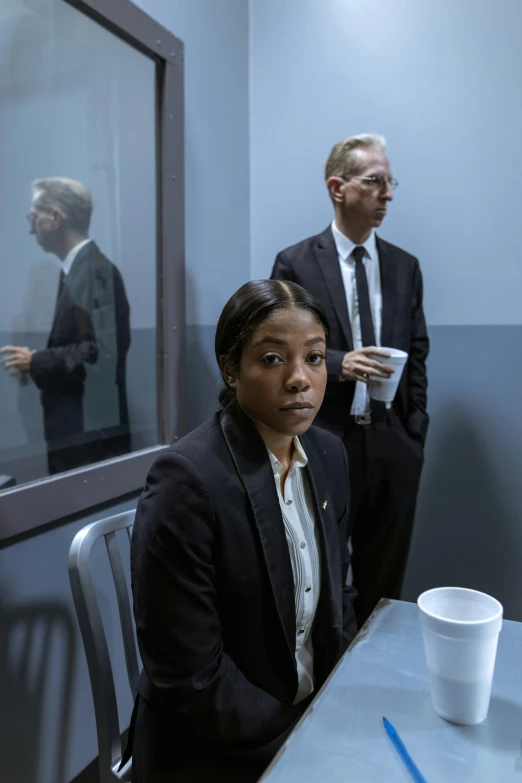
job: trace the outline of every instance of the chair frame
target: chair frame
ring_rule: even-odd
[[[125,654],[127,673],[132,694],[135,699],[139,675],[139,670],[130,597],[116,534],[120,530],[126,529],[130,542],[135,514],[134,510],[114,515],[87,525],[76,534],[71,545],[68,562],[70,584],[86,655],[93,697],[98,742],[100,783],[126,782],[131,780],[132,759],[119,771],[122,755],[122,748],[116,695],[113,674],[107,641],[90,566],[90,556],[93,545],[104,536],[109,557],[116,593]]]

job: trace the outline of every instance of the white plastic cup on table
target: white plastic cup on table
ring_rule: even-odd
[[[419,596],[418,603],[428,669],[432,702],[435,712],[447,721],[462,725],[474,725],[480,723],[486,718],[489,707],[499,633],[502,626],[503,607],[496,599],[482,592],[458,587],[444,587],[426,591]]]
[[[393,375],[387,379],[376,376],[370,376],[370,379],[380,382],[380,386],[369,386],[369,393],[371,398],[383,402],[393,402],[401,379],[404,368],[408,358],[408,353],[401,350],[387,347],[381,348],[390,354],[389,358],[376,354],[369,357],[392,367],[394,371]]]

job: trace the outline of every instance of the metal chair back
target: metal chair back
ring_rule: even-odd
[[[95,589],[90,563],[90,553],[96,541],[104,536],[112,571],[116,592],[129,684],[135,698],[139,674],[138,660],[135,639],[130,597],[122,559],[116,535],[117,531],[126,529],[130,542],[135,515],[135,511],[129,511],[89,524],[77,533],[70,548],[68,564],[72,592],[87,660],[93,696],[97,732],[99,757],[100,783],[112,783],[116,780],[125,783],[131,780],[132,759],[118,772],[122,756],[122,746],[119,725],[116,695],[112,667],[104,628]]]

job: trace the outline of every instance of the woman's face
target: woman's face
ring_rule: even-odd
[[[325,362],[325,330],[313,313],[307,310],[293,307],[275,311],[250,334],[243,349],[239,372],[226,379],[235,390],[239,404],[245,413],[261,428],[267,428],[279,434],[291,436],[300,435],[310,427],[323,401],[326,386],[327,374]]]

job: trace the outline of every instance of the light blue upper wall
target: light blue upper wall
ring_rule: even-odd
[[[250,278],[249,131],[249,8],[247,0],[135,0],[137,5],[183,40],[185,47],[185,208],[187,337],[186,342],[186,430],[195,427],[216,410],[219,373],[213,353],[215,326],[224,305],[232,293]]]
[[[248,43],[248,2],[244,0],[135,0],[136,4],[181,39],[185,46],[185,181],[187,290],[187,322],[192,325],[216,324],[222,308],[231,294],[248,279],[250,267],[249,180]]]
[[[414,601],[422,590],[441,584],[466,585],[491,592],[502,601],[508,618],[522,620],[519,597],[522,593],[522,453],[520,401],[522,378],[519,359],[522,340],[522,255],[518,233],[522,171],[522,46],[522,4],[517,0],[363,0],[250,0],[251,84],[251,234],[253,278],[268,276],[277,250],[323,229],[331,219],[332,211],[323,182],[323,166],[332,144],[353,133],[377,131],[387,135],[392,168],[400,184],[381,235],[420,257],[425,283],[425,304],[432,347],[428,363],[430,428],[404,597]]]
[[[392,0],[251,0],[251,181],[252,277],[268,276],[276,251],[324,228],[331,219],[331,208],[323,183],[323,167],[330,148],[338,140],[353,133],[377,131],[387,136],[392,167],[400,185],[381,234],[420,257],[425,279],[427,316],[429,324],[522,324],[522,264],[519,235],[520,183],[522,176],[522,45],[522,4],[517,0]]]

